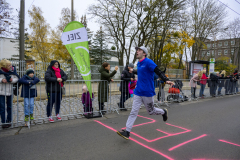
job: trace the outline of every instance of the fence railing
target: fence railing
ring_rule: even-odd
[[[134,95],[129,95],[129,84],[125,85],[124,81],[118,80],[108,83],[107,81],[95,80],[91,80],[93,99],[86,95],[84,100],[83,95],[83,87],[86,83],[82,80],[67,80],[64,85],[65,91],[52,85],[46,87],[45,81],[41,81],[32,88],[25,88],[23,84],[19,89],[17,83],[16,90],[20,92],[17,96],[13,96],[15,90],[13,84],[0,84],[0,108],[2,123],[11,125],[13,127],[25,125],[26,115],[34,114],[32,122],[35,124],[49,123],[49,116],[51,115],[56,121],[58,112],[61,116],[62,120],[81,118],[85,114],[100,113],[101,117],[105,112],[110,113],[122,111],[127,109],[131,109]],[[238,93],[239,83],[238,81],[232,81],[228,79],[224,79],[217,82],[209,80],[208,81],[205,86],[196,84],[196,88],[191,85],[190,80],[176,80],[174,87],[179,90],[172,90],[170,86],[159,82],[161,81],[155,81],[155,88],[156,96],[154,96],[155,104],[156,107],[161,107],[161,105],[167,105],[172,102],[181,102],[195,100],[199,100],[196,97],[204,98],[213,97],[223,98],[223,95],[229,95]],[[33,97],[29,96],[24,98],[25,93],[28,92],[35,95]],[[89,106],[83,105],[83,100],[85,104],[92,104]],[[199,91],[204,88],[204,93]],[[202,93],[204,95],[198,95]],[[31,108],[35,108],[32,111]]]

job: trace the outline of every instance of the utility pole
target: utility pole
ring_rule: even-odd
[[[74,77],[74,62],[71,56],[71,78],[73,81]],[[74,21],[74,16],[73,18],[74,14],[73,15],[74,12],[74,3],[73,5],[74,1],[75,0],[71,0],[71,21]]]
[[[24,34],[25,29],[24,31],[25,16],[25,0],[21,0],[20,5],[20,22],[19,26],[20,34],[20,38],[19,42],[20,48],[19,57],[20,61],[23,61],[25,59],[24,50],[24,46],[25,42],[24,37],[25,32]]]

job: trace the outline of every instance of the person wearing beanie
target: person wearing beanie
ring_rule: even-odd
[[[21,78],[19,79],[19,83],[22,84],[21,97],[25,98],[24,99],[24,107],[25,121],[28,122],[30,120],[34,120],[33,114],[34,106],[34,97],[37,97],[37,90],[35,85],[40,81],[34,74],[34,70],[32,69],[28,69],[27,71],[26,69],[26,74]]]
[[[133,72],[134,64],[130,63],[131,64],[126,65],[124,70],[122,71],[121,78],[122,81],[121,81],[119,89],[121,93],[120,100],[120,101],[121,102],[117,103],[121,111],[125,111],[127,110],[124,105],[125,101],[129,98],[131,97],[129,92],[128,85],[131,82],[136,81],[135,76]]]
[[[168,112],[166,108],[162,109],[154,107],[154,97],[155,93],[154,82],[154,73],[155,73],[167,84],[173,85],[173,82],[169,81],[169,79],[165,76],[164,72],[162,72],[152,60],[147,58],[148,52],[147,48],[143,46],[140,47],[136,47],[136,58],[140,60],[139,61],[137,65],[137,72],[138,78],[137,85],[134,91],[134,93],[132,109],[128,118],[126,125],[126,129],[121,132],[117,130],[117,134],[127,140],[129,139],[130,133],[138,114],[140,108],[143,102],[143,104],[144,104],[147,111],[148,111],[149,115],[162,115],[163,119],[163,121],[167,121],[168,117]]]
[[[0,117],[1,115],[2,128],[8,128],[12,125],[10,124],[12,121],[12,101],[13,95],[12,91],[13,85],[17,83],[19,79],[19,76],[16,71],[16,67],[14,66],[12,66],[11,62],[6,59],[2,59],[0,62]],[[6,107],[7,109],[7,119],[5,115],[6,109]]]
[[[53,118],[52,117],[52,110],[54,103],[55,105],[55,112],[57,119],[58,120],[62,120],[59,113],[60,113],[60,106],[62,98],[62,95],[64,91],[64,83],[67,79],[68,77],[64,71],[60,68],[60,63],[56,60],[52,60],[45,73],[45,78],[44,76],[46,83],[46,91],[48,96],[47,113],[47,117],[49,118],[49,122],[54,122]]]

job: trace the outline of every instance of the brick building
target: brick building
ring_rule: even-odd
[[[205,41],[205,45],[207,46],[200,50],[200,54],[199,56],[201,60],[207,60],[207,62],[210,58],[214,58],[217,59],[222,56],[225,56],[230,58],[229,62],[227,63],[232,63],[238,66],[239,66],[240,58],[240,50],[239,52],[240,44],[240,38],[236,38],[232,39],[226,39],[213,41],[209,40]]]

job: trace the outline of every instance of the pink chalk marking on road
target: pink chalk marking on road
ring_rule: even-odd
[[[102,125],[111,130],[115,132],[117,132],[117,130],[113,129],[113,128],[106,125],[100,122],[101,121],[93,120],[96,122]]]
[[[140,117],[151,120],[151,122],[142,123],[137,125],[132,126],[135,127],[144,125],[152,123],[155,123],[156,121],[156,120],[146,117],[138,115],[138,117]],[[121,129],[126,129],[126,127],[125,127]]]
[[[185,130],[186,131],[175,133],[168,133],[164,131],[157,129],[157,131],[161,132],[168,135],[164,136],[163,136],[150,140],[141,136],[140,135],[135,133],[136,132],[132,132],[130,133],[148,142],[152,142],[168,137],[177,135],[185,133],[192,131],[191,130],[178,126],[167,123],[165,124],[178,128]],[[134,127],[143,125],[156,122],[155,120],[150,118],[138,115],[138,116],[146,119],[153,120],[150,122],[144,123],[132,126]],[[127,129],[125,128],[127,127],[123,128],[123,129]]]
[[[202,158],[198,159],[190,159],[193,160],[232,160],[230,159],[209,159]]]
[[[175,146],[167,150],[171,151],[184,145],[190,142],[197,140],[206,136],[208,135],[206,134],[204,134],[200,136],[190,140],[186,141]]]
[[[160,155],[164,157],[169,160],[174,160],[174,159],[170,157],[165,154],[161,153],[161,152],[154,149],[144,144],[143,144],[140,142],[130,137],[129,139],[142,146]],[[111,127],[106,125],[99,121],[95,120],[94,121],[96,122],[111,130],[115,132],[117,132],[117,130],[116,130]]]
[[[227,142],[229,141],[219,139],[219,141],[230,144],[240,147],[240,145],[238,144],[233,143],[231,142]]]

